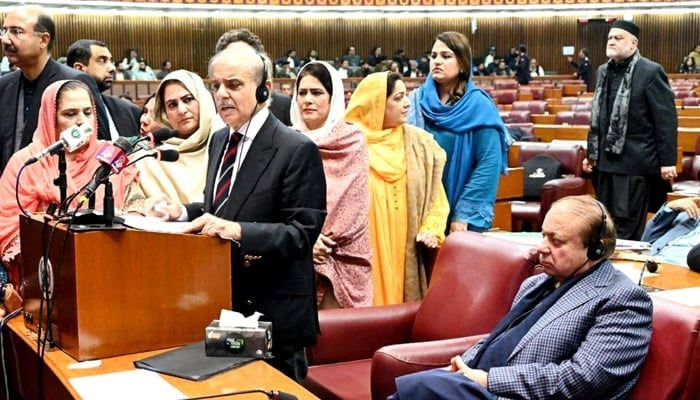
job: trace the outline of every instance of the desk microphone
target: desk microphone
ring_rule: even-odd
[[[642,282],[643,276],[645,269],[649,271],[651,273],[655,273],[658,269],[658,263],[651,259],[647,259],[644,263],[642,267],[638,282],[638,286],[641,286]]]
[[[266,395],[268,399],[273,400],[299,400],[295,395],[277,390],[267,391],[260,389],[253,389],[251,390],[237,391],[218,394],[187,398],[182,400],[199,400],[233,396],[256,393],[260,393]]]

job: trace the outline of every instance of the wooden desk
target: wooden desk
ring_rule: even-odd
[[[695,117],[700,117],[700,107],[688,106],[686,107],[677,107],[677,114],[680,118],[682,116]]]
[[[562,140],[587,140],[588,133],[589,129],[589,125],[564,125],[542,124],[536,124],[533,129],[533,134],[539,137],[544,142],[550,142],[555,139]]]
[[[294,395],[301,399],[318,399],[314,395],[263,361],[256,361],[239,368],[220,374],[200,382],[196,382],[165,375],[159,375],[166,381],[184,394],[190,397],[261,388],[265,390],[280,390]],[[57,400],[79,398],[69,382],[71,378],[90,376],[132,370],[134,361],[160,353],[162,350],[128,355],[104,359],[101,366],[89,369],[68,369],[68,365],[77,362],[61,350],[47,348],[44,361],[44,389],[46,399]],[[38,379],[35,336],[26,329],[21,319],[17,317],[8,324],[9,329],[4,332],[6,363],[10,377],[10,385],[16,389],[19,395],[29,400],[38,399]],[[235,396],[236,399],[261,400],[261,394]]]
[[[696,144],[697,141],[700,136],[700,128],[678,128],[678,145],[683,149],[683,153],[687,154],[695,152]]]
[[[532,114],[530,117],[532,122],[535,124],[555,124],[556,122],[556,114]]]
[[[564,84],[563,87],[563,96],[576,96],[586,91],[587,87],[586,85],[582,83],[583,84]]]
[[[524,167],[513,167],[508,169],[508,175],[501,175],[500,177],[496,200],[500,200],[513,199],[522,197],[524,192]]]
[[[568,111],[572,110],[570,105],[562,104],[548,104],[547,109],[548,113],[556,115],[557,112],[563,111]]]
[[[700,117],[698,116],[678,116],[678,125],[679,127],[688,128],[700,128]]]
[[[690,270],[690,269],[676,265],[667,263],[659,263],[659,270],[656,272],[657,276],[650,276],[643,279],[643,284],[656,289],[665,290],[681,289],[695,287],[700,287],[700,274]],[[627,265],[639,270],[641,272],[643,262],[624,259],[619,259],[613,258],[612,261],[614,265]],[[645,258],[644,256],[636,255],[641,258]]]

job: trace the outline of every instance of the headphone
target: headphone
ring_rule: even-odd
[[[594,200],[600,209],[601,213],[601,222],[597,234],[589,239],[587,247],[587,258],[590,260],[597,260],[601,258],[605,252],[605,247],[602,240],[602,236],[604,235],[606,228],[606,214],[602,205],[599,200]]]
[[[256,100],[258,104],[263,103],[268,99],[269,95],[269,91],[266,85],[267,78],[268,74],[266,62],[263,56],[259,54],[261,60],[263,64],[262,79],[259,85],[257,86],[255,94]]]

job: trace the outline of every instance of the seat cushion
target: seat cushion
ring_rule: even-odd
[[[336,363],[309,367],[309,371],[306,378],[302,383],[303,386],[320,398],[326,400],[367,400],[371,398],[370,387],[371,359],[364,359],[348,362]]]

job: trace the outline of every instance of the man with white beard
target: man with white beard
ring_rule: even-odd
[[[631,21],[618,20],[614,22],[608,36],[606,54],[609,60],[598,68],[595,93],[591,115],[591,128],[588,135],[587,157],[583,162],[583,169],[587,172],[594,172],[593,181],[597,197],[608,209],[616,225],[619,238],[639,240],[644,229],[647,211],[657,209],[665,199],[665,192],[669,186],[668,181],[676,176],[677,117],[673,94],[664,69],[658,64],[640,55],[638,44],[640,28]]]

